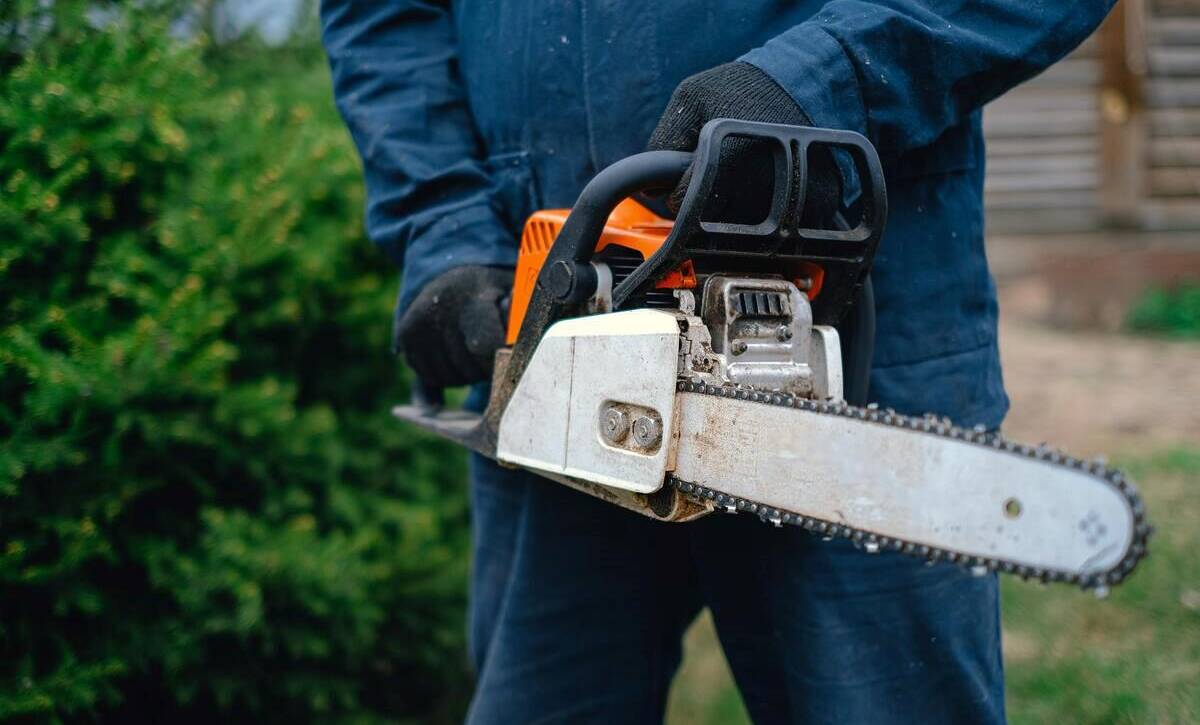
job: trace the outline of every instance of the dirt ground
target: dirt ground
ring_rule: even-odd
[[[1059,279],[1039,272],[1036,261],[1042,256],[1032,252],[1026,240],[999,238],[990,243],[989,252],[1001,296],[1001,350],[1005,381],[1013,405],[1004,428],[1009,437],[1032,443],[1046,441],[1077,455],[1136,455],[1168,448],[1200,447],[1200,343],[1178,342],[1099,331],[1082,331],[1051,324],[1060,299],[1066,296]]]

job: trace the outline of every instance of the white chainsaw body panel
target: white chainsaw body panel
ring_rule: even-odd
[[[844,395],[842,362],[839,332],[832,326],[813,325],[810,346],[810,364],[814,371],[814,397],[819,400],[842,400]]]
[[[680,331],[676,315],[648,308],[568,319],[554,324],[544,335],[500,420],[496,458],[507,463],[641,493],[649,493],[660,489],[674,461],[675,400],[680,348]],[[600,415],[614,404],[637,414],[656,415],[661,428],[661,441],[653,447],[612,444],[601,438]]]

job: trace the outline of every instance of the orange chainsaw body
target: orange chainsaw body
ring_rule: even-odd
[[[570,209],[540,210],[531,215],[524,226],[515,274],[507,333],[507,344],[511,345],[515,343],[539,274],[554,241],[570,213]],[[637,253],[643,261],[659,249],[671,230],[673,222],[658,216],[644,206],[632,199],[624,199],[611,213],[595,248],[596,254],[615,244]],[[694,288],[697,284],[695,272],[690,261],[685,261],[662,278],[655,286],[660,289]]]
[[[570,209],[540,210],[531,215],[524,225],[515,274],[506,339],[507,345],[513,345],[516,341],[539,274],[553,244],[570,213]],[[658,215],[633,199],[627,198],[616,206],[610,215],[594,250],[598,254],[613,246],[635,252],[643,262],[660,248],[672,229],[673,222]],[[695,289],[698,284],[697,273],[691,261],[685,260],[655,283],[656,289]],[[796,276],[804,278],[809,298],[815,298],[820,287],[824,271],[816,264],[804,264]]]

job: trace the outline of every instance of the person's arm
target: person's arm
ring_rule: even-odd
[[[399,307],[404,310],[428,282],[453,268],[472,265],[509,266],[515,264],[516,246],[491,203],[491,182],[482,161],[482,150],[458,75],[453,24],[448,8],[435,0],[321,0],[322,37],[331,65],[336,103],[349,128],[362,159],[367,190],[367,232],[391,260],[403,265],[403,289]]]
[[[740,58],[764,70],[786,90],[815,125],[855,130],[867,136],[887,158],[929,145],[948,129],[997,96],[1048,67],[1080,44],[1103,21],[1114,1],[1024,0],[833,0],[809,20],[785,32]]]

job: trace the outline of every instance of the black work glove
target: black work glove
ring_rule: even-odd
[[[504,345],[506,328],[505,309],[513,279],[513,269],[483,266],[464,266],[449,270],[426,284],[401,317],[396,328],[397,346],[407,362],[427,388],[438,389],[490,380],[496,350]]]
[[[722,118],[805,126],[811,126],[812,122],[786,91],[762,70],[751,64],[739,61],[727,63],[686,78],[675,90],[650,139],[649,149],[689,151],[696,149],[701,128],[709,119]],[[762,221],[769,211],[774,181],[774,167],[770,142],[733,138],[723,144],[718,177],[705,211],[705,218],[716,221],[751,224]],[[841,178],[829,147],[812,147],[805,207],[801,226],[825,228],[832,214],[840,208]],[[690,168],[667,199],[668,208],[677,213],[691,177]]]

